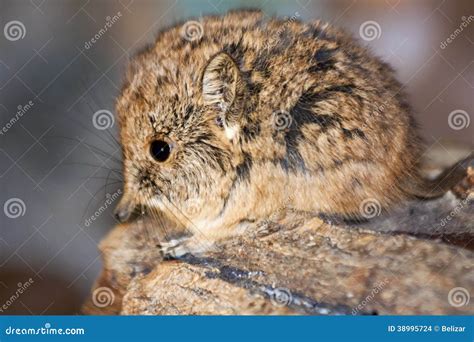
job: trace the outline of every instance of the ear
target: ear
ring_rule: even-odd
[[[204,103],[207,105],[213,105],[225,112],[225,111],[231,107],[239,96],[239,89],[242,85],[241,76],[238,67],[231,57],[226,53],[222,52],[212,57],[204,71],[202,79],[202,92]]]

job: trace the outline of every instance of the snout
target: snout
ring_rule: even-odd
[[[124,194],[115,209],[114,214],[116,218],[120,223],[124,223],[130,218],[136,207],[136,203],[128,196]]]

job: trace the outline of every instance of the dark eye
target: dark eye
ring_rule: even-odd
[[[222,128],[224,126],[224,122],[222,117],[221,116],[217,116],[215,120],[216,125],[220,128]]]
[[[166,142],[162,140],[156,140],[151,143],[150,148],[150,152],[153,158],[158,161],[160,162],[164,162],[165,161],[169,158],[171,150],[171,146]]]

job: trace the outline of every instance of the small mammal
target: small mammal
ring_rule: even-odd
[[[222,16],[207,16],[193,23],[195,32],[189,32],[189,23],[178,25],[159,34],[155,43],[142,51],[131,62],[123,90],[117,101],[123,151],[124,194],[116,210],[117,217],[125,222],[137,207],[147,207],[183,223],[197,236],[203,234],[211,241],[238,233],[238,229],[264,218],[283,208],[353,219],[361,218],[361,203],[369,199],[377,202],[384,211],[417,196],[433,196],[443,190],[421,177],[419,167],[422,147],[409,106],[392,69],[347,35],[319,21],[307,23],[265,18],[260,11],[234,11]],[[184,242],[192,252],[199,244],[191,238]],[[195,33],[191,39],[185,35]]]

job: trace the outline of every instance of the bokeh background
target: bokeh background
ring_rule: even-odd
[[[380,0],[368,1],[310,1],[240,1],[206,0],[175,1],[127,0],[114,1],[66,0],[0,0],[0,130],[0,202],[0,309],[19,288],[32,279],[33,283],[0,314],[76,314],[102,266],[97,246],[102,237],[116,224],[112,214],[113,205],[119,188],[120,151],[116,142],[116,124],[102,131],[93,125],[93,115],[98,111],[114,111],[114,97],[119,93],[124,66],[136,50],[153,40],[158,30],[178,20],[226,11],[232,8],[259,7],[268,15],[295,16],[303,20],[321,19],[345,28],[386,61],[395,67],[413,106],[428,148],[443,149],[446,144],[460,144],[471,150],[474,142],[474,75],[474,17],[474,1],[421,1]],[[379,28],[374,37],[361,39],[360,28],[366,22],[376,22]],[[114,22],[94,44],[87,44],[110,20]],[[454,112],[461,117],[457,125],[449,124],[449,115]],[[13,21],[20,29],[19,36],[7,30]],[[100,208],[106,210],[94,221],[86,221]],[[446,42],[452,34],[455,39]]]

